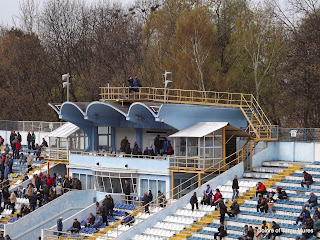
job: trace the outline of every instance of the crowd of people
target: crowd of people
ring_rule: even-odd
[[[153,156],[168,155],[172,155],[173,153],[173,149],[171,144],[169,140],[165,137],[161,138],[160,135],[156,135],[158,136],[154,139],[154,149],[152,144],[148,147],[145,148],[143,152],[142,151],[140,147],[138,145],[136,141],[133,144],[132,149],[130,143],[125,135],[120,144],[120,152],[122,152],[126,154],[138,155]]]

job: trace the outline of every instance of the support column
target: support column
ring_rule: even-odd
[[[67,176],[69,180],[70,173],[69,172],[69,168],[67,168]]]
[[[202,184],[202,180],[201,182],[202,176],[200,172],[198,175],[198,186],[199,188]]]
[[[136,140],[137,144],[141,150],[142,152],[143,150],[142,141],[143,143],[142,134],[142,128],[136,128]]]
[[[89,138],[89,151],[94,151],[98,150],[98,128],[97,126],[93,126],[90,131],[90,135],[88,136]]]
[[[50,162],[48,160],[47,165],[47,174],[50,174]]]
[[[174,199],[174,173],[172,170],[171,175],[171,198]]]
[[[111,127],[111,143],[112,151],[116,151],[116,137],[114,136],[116,136],[115,132],[115,128],[113,127]]]

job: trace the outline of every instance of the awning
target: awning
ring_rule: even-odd
[[[79,127],[69,122],[65,124],[48,134],[47,137],[62,138],[66,138],[77,131],[78,129],[79,131]]]
[[[183,137],[198,138],[203,137],[212,133],[224,127],[225,127],[226,132],[226,136],[243,137],[248,137],[251,135],[250,134],[235,127],[230,125],[228,122],[198,122],[191,126],[176,133],[169,136],[170,137],[174,138]]]

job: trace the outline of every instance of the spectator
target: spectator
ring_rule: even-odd
[[[10,138],[9,137],[12,151],[16,150],[15,149],[15,142],[14,142],[16,135],[15,131],[11,131]]]
[[[17,190],[17,194],[19,198],[25,198],[26,194],[25,195],[26,191],[23,187],[24,186],[20,185],[19,186]]]
[[[149,154],[148,147],[146,147],[143,153],[143,155],[148,156]]]
[[[60,182],[59,182],[55,188],[56,197],[58,197],[62,195],[63,193],[63,189]]]
[[[129,92],[129,93],[134,90],[132,90],[133,84],[133,78],[131,75],[128,80]]]
[[[4,179],[7,180],[10,172],[10,168],[9,167],[7,164],[4,164]]]
[[[40,177],[36,174],[34,176],[34,183],[36,184],[34,184],[38,191],[40,190],[41,181]]]
[[[248,234],[247,239],[249,240],[253,240],[254,236],[254,231],[252,226],[249,226]]]
[[[320,219],[320,213],[318,209],[318,207],[314,207],[314,213],[313,218],[314,220],[317,215],[318,219]]]
[[[47,174],[46,182],[47,184],[50,188],[53,187],[54,183],[54,181],[52,177],[51,178],[50,174]]]
[[[261,239],[261,233],[258,228],[259,227],[255,227],[254,232],[254,240],[258,240]]]
[[[287,195],[286,191],[279,187],[275,188],[277,189],[277,195],[279,199],[287,199]]]
[[[4,204],[4,208],[6,208],[6,206],[10,205],[9,199],[10,195],[10,194],[7,187],[4,187],[2,190],[2,195]]]
[[[35,143],[36,137],[33,131],[32,134],[32,149],[35,149]]]
[[[261,195],[258,196],[257,205],[256,204],[257,208],[257,212],[261,211],[261,207],[262,207],[263,200]],[[263,211],[261,212],[264,212],[264,208]]]
[[[265,193],[266,195],[266,188],[264,184],[260,182],[258,182],[258,184],[256,192],[256,198],[259,194],[263,196]]]
[[[274,221],[272,221],[272,227],[270,231],[269,238],[274,240],[276,237],[281,235],[282,234],[280,226]]]
[[[229,217],[233,217],[237,215],[240,211],[240,207],[236,199],[234,199],[233,202],[230,207],[231,210],[228,212],[227,213]]]
[[[9,235],[6,235],[5,238],[5,240],[11,240],[11,239]]]
[[[5,155],[9,153],[10,149],[8,144],[7,143],[5,149],[4,153]]]
[[[4,143],[4,139],[1,135],[0,137],[0,145],[1,147]]]
[[[94,224],[95,220],[95,218],[91,212],[89,215],[89,217],[87,223],[86,222],[85,227],[90,227]]]
[[[126,224],[130,225],[131,222],[132,224],[133,217],[132,219],[132,215],[131,217],[128,212],[125,212],[125,216],[121,221],[121,223],[122,225]]]
[[[160,207],[164,208],[166,205],[166,199],[163,193],[161,193],[160,189],[158,192],[158,202]],[[198,207],[197,208],[198,210]]]
[[[194,206],[196,206],[197,210],[199,209],[197,196],[195,191],[194,193],[190,199],[190,203],[192,208],[192,211],[194,211]]]
[[[106,214],[108,216],[113,216],[113,210],[114,206],[113,197],[112,199],[111,195],[107,195],[105,200]]]
[[[305,207],[302,207],[302,211],[298,217],[297,217],[295,225],[296,224],[297,226],[298,222],[300,222],[301,220],[302,224],[304,224],[307,218],[308,217],[310,216],[310,212],[308,210],[307,211]]]
[[[217,187],[216,192],[213,197],[213,199],[211,205],[212,206],[216,206],[218,204],[218,200],[222,197],[222,195],[219,189]]]
[[[46,147],[48,147],[48,144],[46,140],[45,139],[44,137],[42,143],[40,146],[41,148]]]
[[[7,164],[9,167],[9,172],[12,173],[13,173],[13,160],[12,156],[9,155],[9,158]]]
[[[96,217],[94,224],[93,223],[92,228],[98,229],[103,223],[103,219],[100,213],[98,213],[97,212]]]
[[[127,180],[125,180],[123,188],[126,199],[127,204],[130,204],[131,202],[130,198],[132,197],[130,197],[131,193],[131,187]]]
[[[63,223],[62,222],[63,218],[61,216],[57,221],[57,231],[59,232],[58,235],[59,236],[61,236],[61,232],[63,231]]]
[[[248,230],[248,225],[245,225],[244,228],[242,235],[242,237],[239,237],[238,240],[243,240],[246,239],[251,240],[253,239],[249,239],[248,234],[249,228]]]
[[[312,207],[314,207],[318,205],[318,198],[312,191],[310,194],[310,197],[308,201],[306,202],[304,206],[307,207],[311,208],[310,209],[311,211]]]
[[[22,203],[20,210],[19,214],[18,212],[18,217],[20,218],[30,213],[30,209],[26,206],[23,204]]]
[[[125,148],[125,154],[131,154],[131,149],[129,141],[127,145]]]
[[[160,154],[161,145],[160,136],[161,135],[156,135],[158,136],[154,139],[155,153],[156,155]]]
[[[16,198],[16,194],[15,193],[10,191],[9,193],[10,195],[9,197],[10,205],[12,208],[12,214],[14,214],[15,210],[15,204],[17,200]]]
[[[312,235],[313,233],[313,229],[308,229],[306,225],[304,224],[303,223],[302,230],[302,234],[301,236],[297,236],[296,239],[297,240],[305,240],[309,239]]]
[[[305,171],[303,172],[304,178],[301,182],[301,186],[303,189],[304,185],[305,184],[306,184],[308,189],[309,187],[313,182],[313,179],[311,175]]]
[[[27,181],[29,178],[26,172],[24,175],[23,181]]]
[[[317,234],[320,230],[320,221],[317,215],[316,217],[315,215],[314,220],[313,227],[314,235],[317,236]]]
[[[140,155],[139,152],[139,148],[135,140],[134,145],[132,150],[132,154],[135,155]]]
[[[125,152],[126,146],[128,145],[128,141],[126,135],[123,140],[122,138],[122,140],[120,146],[121,146],[120,149],[121,152]]]
[[[14,159],[19,159],[19,154],[21,147],[21,143],[18,141],[17,140],[15,144]]]
[[[262,223],[261,227],[260,225],[260,231],[263,239],[264,238],[268,238],[269,236],[269,232],[271,229],[271,225],[267,222],[264,220]]]
[[[36,208],[37,204],[37,202],[38,198],[37,193],[38,192],[34,191],[29,198],[30,207],[33,212]]]
[[[313,219],[312,221],[311,216],[309,216],[306,218],[306,222],[305,223],[308,229],[313,229]]]
[[[148,152],[149,157],[150,156],[154,156],[155,155],[154,151],[152,147],[152,143],[148,148],[147,150]]]
[[[223,223],[220,223],[220,224],[217,230],[219,231],[214,234],[214,239],[217,239],[218,236],[220,240],[227,235],[227,230]]]
[[[206,205],[210,205],[211,203],[211,199],[213,194],[209,184],[207,184],[207,189],[203,192],[204,194],[204,199],[203,203]]]
[[[27,163],[28,169],[28,173],[32,170],[33,158],[33,157],[29,151],[28,153]]]
[[[149,213],[149,207],[150,203],[149,205],[150,200],[149,202],[149,197],[147,192],[145,192],[144,195],[143,200],[143,204],[145,207],[145,213]]]
[[[27,139],[28,145],[28,149],[31,150],[32,146],[32,136],[30,132],[28,132]]]
[[[56,198],[56,194],[53,188],[50,188],[49,193],[49,201],[51,201],[55,199]]]
[[[96,214],[100,213],[100,206],[99,202],[96,202]]]
[[[44,203],[48,203],[49,201],[49,195],[50,187],[46,184],[48,183],[44,183],[43,188],[44,199]]]
[[[27,162],[27,156],[22,153],[21,152],[19,160],[19,164],[26,164]]]
[[[153,195],[151,190],[150,189],[148,194],[149,202],[153,201]]]
[[[227,208],[224,202],[224,199],[222,198],[221,197],[218,201],[219,206],[220,210],[220,223],[224,223],[225,214],[227,213]]]
[[[141,85],[141,81],[140,80],[136,75],[135,78],[131,79],[129,77],[129,87],[130,85],[133,86],[129,88],[129,93],[133,91],[134,92],[139,92],[139,87],[143,86]]]
[[[164,136],[163,145],[163,152],[166,153],[168,151],[169,147],[169,142],[167,138],[165,137]]]
[[[81,224],[80,223],[77,219],[78,218],[75,218],[73,224],[71,231],[73,233],[78,233],[79,232],[81,228]]]
[[[173,149],[171,144],[169,143],[168,149],[164,152],[164,154],[169,155],[173,155]]]
[[[236,199],[237,197],[238,199],[239,191],[239,187],[238,182],[237,175],[235,175],[233,180],[232,187],[233,191],[232,200]]]

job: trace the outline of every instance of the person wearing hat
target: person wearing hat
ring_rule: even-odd
[[[58,235],[59,236],[61,236],[61,232],[63,231],[63,223],[62,222],[63,218],[61,216],[57,221],[57,231],[59,232]]]
[[[313,182],[313,179],[311,175],[305,171],[303,172],[304,178],[301,182],[301,186],[303,189],[304,185],[305,184],[306,184],[308,189],[309,187]]]
[[[78,218],[75,218],[73,224],[71,231],[73,233],[78,233],[79,232],[81,228],[81,224],[80,223],[77,219]]]
[[[63,193],[63,189],[60,182],[59,182],[55,188],[56,196],[58,197],[62,195]]]

